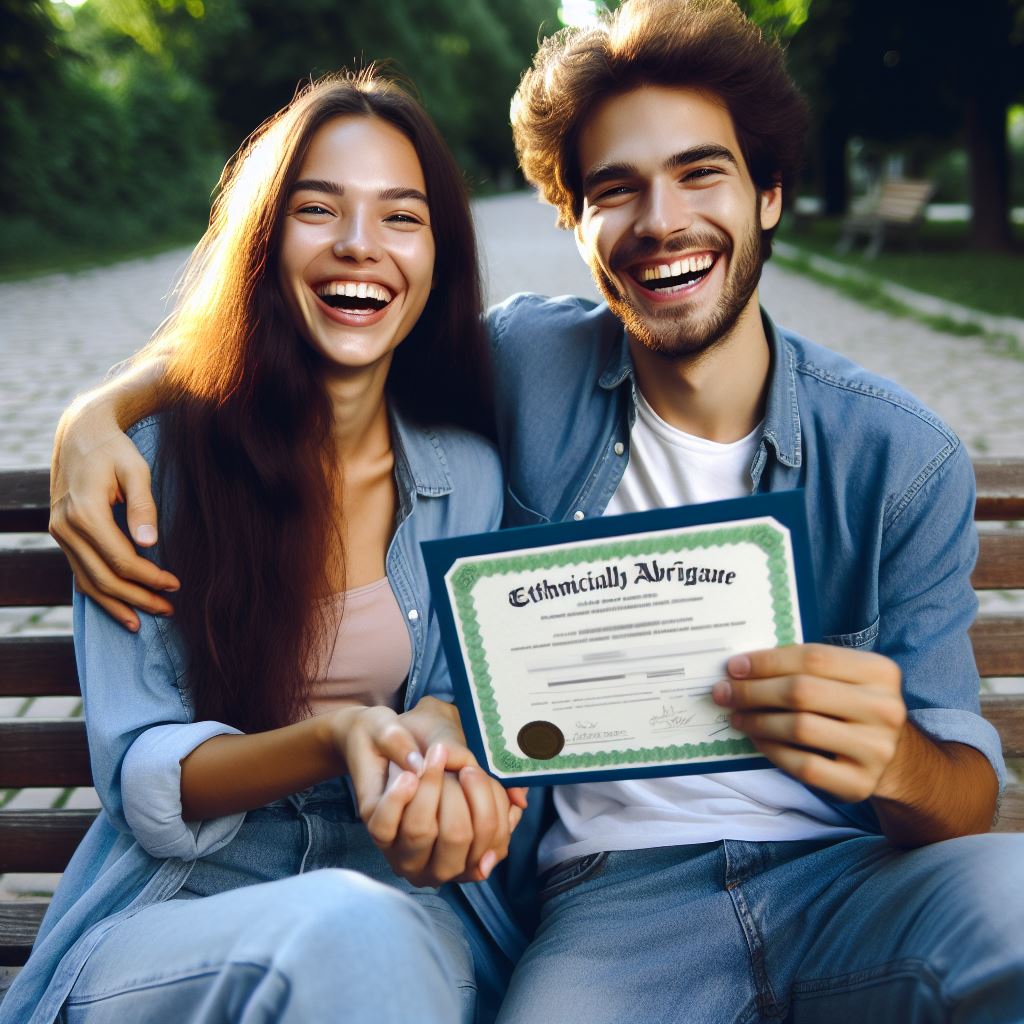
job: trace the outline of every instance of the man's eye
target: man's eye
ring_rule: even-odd
[[[607,188],[599,192],[595,198],[598,201],[605,199],[615,198],[623,195],[627,195],[633,191],[628,185],[616,185]]]
[[[688,172],[685,176],[685,180],[691,181],[704,179],[716,176],[721,173],[719,169],[708,167],[701,167]]]

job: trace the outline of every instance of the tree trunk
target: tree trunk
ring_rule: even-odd
[[[965,116],[965,134],[969,160],[970,196],[972,211],[970,241],[972,248],[987,251],[1002,251],[1010,248],[1012,239],[1009,218],[1009,171],[1006,130],[1007,106],[997,95],[975,95],[968,98]]]
[[[839,216],[846,212],[848,200],[848,182],[846,158],[846,151],[849,134],[844,125],[845,118],[834,115],[827,115],[821,126],[821,169],[824,205],[824,215],[829,216]]]

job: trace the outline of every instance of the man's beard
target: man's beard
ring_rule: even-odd
[[[627,292],[618,288],[603,268],[591,261],[592,274],[611,311],[623,322],[630,336],[652,352],[668,359],[685,359],[699,355],[729,335],[758,285],[765,256],[761,231],[755,218],[751,232],[743,240],[736,256],[730,239],[716,234],[694,233],[669,240],[667,244],[649,243],[632,247],[615,257],[619,267],[629,266],[645,258],[644,250],[673,253],[709,250],[718,252],[718,260],[725,258],[728,262],[727,276],[717,301],[711,311],[702,315],[695,311],[681,312],[677,309],[642,312],[631,302]]]

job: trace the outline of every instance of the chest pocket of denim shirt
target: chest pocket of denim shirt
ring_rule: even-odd
[[[840,647],[871,651],[876,646],[879,628],[879,621],[877,617],[870,625],[861,630],[849,633],[825,635],[822,639],[824,643]]]
[[[504,525],[510,527],[548,524],[550,520],[545,516],[529,507],[519,500],[509,485],[506,485],[505,492],[504,517]]]

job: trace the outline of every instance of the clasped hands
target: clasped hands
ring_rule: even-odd
[[[386,707],[352,708],[338,737],[356,795],[360,816],[394,871],[417,886],[437,885],[447,881],[482,881],[507,854],[510,838],[527,804],[525,788],[506,789],[481,769],[466,744],[457,709],[451,704],[426,696],[411,710],[400,715]],[[402,768],[397,775],[389,766]]]

